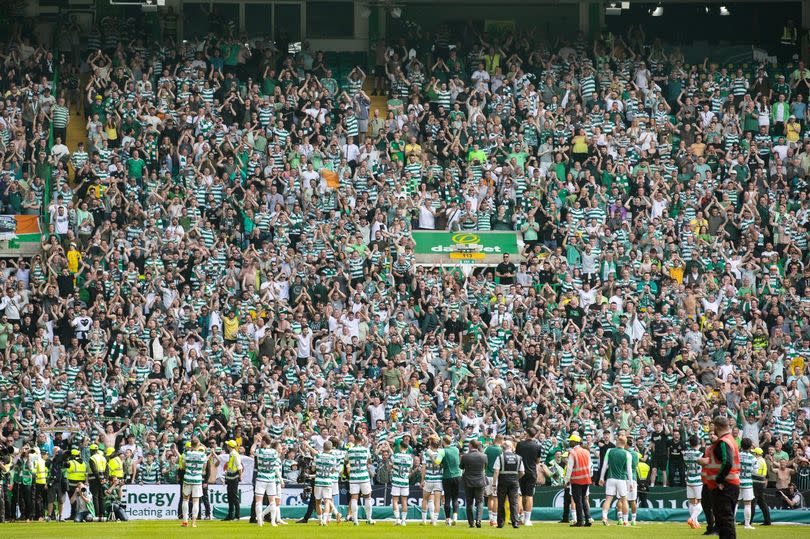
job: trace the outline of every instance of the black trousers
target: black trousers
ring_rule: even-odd
[[[60,137],[63,144],[66,144],[67,140],[66,134],[67,130],[67,127],[60,128],[56,127],[53,127],[54,140],[58,137]]]
[[[465,487],[466,512],[468,523],[472,526],[476,522],[481,521],[483,513],[484,497],[483,493],[484,487]],[[473,509],[475,506],[475,512]]]
[[[26,520],[32,518],[33,506],[32,508],[33,500],[33,489],[32,485],[15,484],[15,489],[18,489],[17,498],[20,514],[20,520]]]
[[[670,486],[677,486],[681,487],[685,486],[685,464],[678,462],[679,463],[674,463],[670,461],[668,469],[669,475],[669,482]]]
[[[70,503],[70,498],[75,491],[78,484],[77,482],[68,481],[68,500],[70,504],[70,511],[69,520],[72,521],[74,520],[76,508],[76,504],[71,502]]]
[[[309,499],[307,509],[305,514],[302,520],[305,524],[312,516],[315,511],[317,501],[315,500],[314,493],[310,492]]]
[[[716,489],[712,491],[712,504],[717,532],[718,532],[721,539],[736,539],[735,520],[735,512],[739,495],[739,486],[735,485],[725,485],[723,489]]]
[[[47,507],[47,495],[48,489],[47,484],[34,483],[33,488],[34,486],[33,501],[33,514],[32,518],[41,518],[44,514]]]
[[[198,518],[202,518],[203,508],[205,509],[205,513],[206,517],[210,517],[212,513],[211,509],[211,505],[209,499],[208,488],[208,484],[203,484],[203,495],[202,495]]]
[[[764,492],[765,484],[753,482],[753,490],[755,498],[755,502],[752,506],[751,511],[751,521],[753,522],[757,507],[759,507],[763,514],[763,523],[767,525],[771,525],[771,520],[769,508],[764,497]]]
[[[517,481],[504,481],[501,478],[498,483],[497,494],[497,525],[500,527],[504,525],[505,517],[505,502],[508,497],[510,507],[510,516],[511,524],[514,526],[519,525],[518,504],[519,485]]]
[[[576,522],[585,525],[590,519],[590,514],[586,499],[589,485],[585,484],[577,484],[571,483],[572,496],[575,504],[576,512]]]
[[[226,481],[228,501],[228,511],[227,518],[231,520],[238,520],[240,516],[239,485],[239,478],[227,479]]]
[[[100,518],[103,514],[105,505],[104,502],[104,489],[102,481],[99,479],[90,479],[89,484],[90,490],[94,506],[96,509],[96,516]]]
[[[563,507],[562,522],[570,522],[570,517],[571,495],[569,487],[564,487],[563,490],[564,499],[563,500]]]
[[[713,532],[716,528],[715,515],[714,517],[712,492],[705,483],[702,488],[702,493],[701,502],[707,525],[707,532]]]
[[[445,518],[452,518],[456,516],[458,511],[458,502],[460,477],[455,477],[453,478],[443,478],[442,483],[445,497],[444,504]]]

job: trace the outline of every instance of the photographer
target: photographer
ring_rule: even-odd
[[[91,522],[95,517],[95,510],[93,506],[92,499],[85,482],[79,482],[72,494],[70,499],[72,506],[75,510],[74,518],[74,522]]]
[[[119,478],[110,475],[108,485],[104,492],[105,508],[105,515],[109,521],[113,519],[127,522],[128,518],[125,511],[126,505],[121,501],[123,494],[122,488],[123,484]]]
[[[305,486],[302,495],[302,501],[308,502],[307,510],[303,518],[296,522],[306,524],[315,510],[316,502],[315,498],[313,494],[315,478],[315,473],[314,460],[309,456],[301,456],[298,460],[298,467],[300,471],[297,482]]]
[[[782,497],[785,505],[785,509],[791,510],[796,509],[801,509],[804,505],[803,495],[798,491],[796,486],[794,483],[790,483],[787,489],[778,491]]]
[[[24,446],[20,453],[20,457],[14,466],[14,470],[13,499],[19,509],[20,520],[30,521],[33,511],[33,488],[34,474],[30,459],[30,455],[28,446]]]
[[[68,489],[68,485],[63,470],[67,465],[66,463],[69,453],[56,446],[54,449],[54,453],[49,469],[47,485],[48,489],[47,494],[47,514],[51,520],[62,521],[62,508]]]

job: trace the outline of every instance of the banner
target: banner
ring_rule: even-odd
[[[41,233],[39,223],[39,217],[36,215],[0,215],[0,256],[31,256],[40,250]]]
[[[515,20],[485,20],[484,25],[484,30],[488,36],[504,36],[515,31]]]
[[[181,511],[181,487],[176,485],[124,485],[122,501],[125,505],[125,512],[129,520],[176,520]],[[644,521],[667,521],[684,522],[689,518],[684,488],[657,487],[648,493],[646,502],[639,505],[638,519]],[[562,487],[538,487],[535,492],[532,519],[539,521],[556,521],[562,517],[564,494]],[[776,489],[766,489],[766,499],[770,507],[773,522],[810,524],[810,509],[784,510]],[[282,517],[287,518],[299,518],[304,515],[308,501],[304,501],[304,485],[292,484],[282,488]],[[374,519],[387,519],[393,517],[390,486],[373,485],[371,495]],[[214,519],[222,519],[227,516],[228,502],[226,485],[209,485],[207,494]],[[407,502],[409,519],[421,519],[422,488],[411,485]],[[239,486],[240,508],[240,517],[249,517],[253,500],[253,485],[243,484]],[[341,483],[335,498],[344,516],[349,502],[348,483]],[[604,500],[604,487],[591,487],[590,500],[593,512],[599,510]],[[466,519],[466,504],[462,486],[459,496],[459,519]],[[66,503],[63,507],[63,518],[67,519],[71,509]],[[763,521],[761,511],[757,510],[755,522]],[[806,500],[810,498],[809,492],[802,492]],[[742,518],[741,505],[737,517]],[[612,510],[610,515],[613,519],[616,513]],[[486,509],[483,518],[489,518]]]
[[[480,252],[485,255],[518,254],[519,252],[516,232],[486,232],[474,231],[466,232],[412,231],[412,236],[415,243],[414,254],[439,255],[452,253],[458,246],[471,245],[481,246]]]

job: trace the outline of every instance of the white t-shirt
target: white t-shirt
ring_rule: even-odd
[[[419,208],[419,228],[433,230],[435,229],[435,217],[431,211],[423,204]]]
[[[78,316],[73,319],[72,324],[74,328],[76,338],[82,339],[86,337],[86,333],[90,330],[93,321],[90,317],[84,316]]]

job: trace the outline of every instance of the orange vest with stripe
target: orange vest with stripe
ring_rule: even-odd
[[[590,454],[588,450],[581,446],[577,446],[570,450],[574,458],[574,466],[572,470],[570,482],[574,484],[591,484],[591,465]]]
[[[717,459],[715,455],[715,449],[719,443],[725,442],[731,452],[732,466],[725,479],[725,483],[739,486],[740,482],[739,478],[740,472],[740,459],[739,450],[734,439],[729,432],[724,435],[713,443],[708,454],[709,461],[702,469],[702,475],[703,483],[713,490],[718,487],[716,479],[723,463]]]

